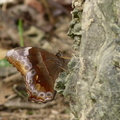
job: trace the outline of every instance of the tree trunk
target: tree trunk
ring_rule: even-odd
[[[78,52],[78,56],[73,56],[68,66],[69,68],[69,73],[65,79],[66,84],[64,85],[66,86],[63,92],[64,95],[69,99],[71,112],[71,120],[120,120],[120,0],[74,0],[73,3],[74,9],[72,12],[72,16],[73,18],[70,25],[69,35],[73,38],[74,47]]]

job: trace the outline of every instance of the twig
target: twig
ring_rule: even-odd
[[[55,101],[49,102],[51,103],[42,104],[38,104],[29,102],[25,102],[15,101],[15,103],[12,99],[12,101],[10,101],[4,104],[5,107],[14,108],[15,109],[19,108],[26,109],[37,109],[49,107],[54,105],[58,103]]]
[[[21,80],[22,79],[22,75],[20,73],[16,73],[16,74],[10,76],[4,79],[3,78],[3,82],[7,83],[8,82],[12,81]]]
[[[16,94],[22,98],[27,101],[27,98],[20,92],[15,88],[17,87],[16,83],[13,87],[13,89]]]
[[[48,0],[41,0],[45,8],[49,18],[51,24],[52,22],[52,25],[55,21],[52,15],[48,2]]]

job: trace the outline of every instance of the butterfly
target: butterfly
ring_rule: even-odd
[[[59,73],[63,71],[63,69],[66,69],[68,61],[68,59],[65,59],[61,53],[62,52],[59,52],[55,55],[43,49],[35,47],[18,47],[7,52],[6,57],[6,58],[13,66],[17,68],[17,69],[24,77],[27,92],[29,101],[33,101],[39,103],[45,103],[54,99],[56,92],[54,89],[54,85],[55,81],[58,77]]]

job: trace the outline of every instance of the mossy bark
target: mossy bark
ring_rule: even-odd
[[[79,54],[73,57],[68,65],[69,69],[69,73],[65,80],[66,81],[65,88],[63,92],[65,97],[69,98],[71,113],[71,120],[120,120],[120,0],[74,0],[73,3],[74,9],[72,13],[73,18],[70,25],[69,34],[73,39],[74,43],[74,47]]]

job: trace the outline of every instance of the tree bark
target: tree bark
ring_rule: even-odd
[[[74,0],[73,3],[74,9],[72,12],[72,20],[70,25],[69,34],[73,39],[74,47],[76,50],[76,54],[78,51],[78,56],[73,56],[68,66],[69,70],[69,74],[65,78],[65,88],[63,91],[64,96],[68,98],[69,100],[71,112],[71,120],[120,120],[120,0]],[[62,79],[63,82],[63,76]]]

